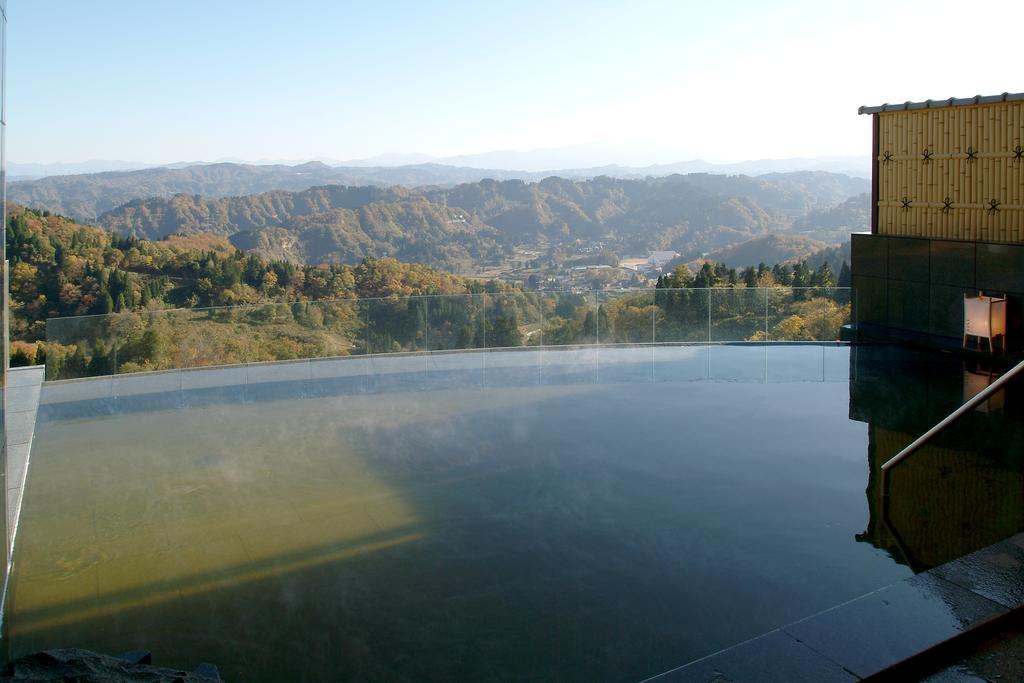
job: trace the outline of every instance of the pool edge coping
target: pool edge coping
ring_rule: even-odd
[[[998,553],[1009,545],[1015,548],[1017,566],[1024,568],[1024,531],[996,543],[959,557],[925,571],[887,585],[820,611],[644,679],[640,683],[674,680],[696,680],[690,673],[700,676],[699,667],[717,661],[724,664],[749,657],[755,647],[767,638],[779,634],[790,639],[804,650],[808,660],[817,664],[838,668],[836,680],[886,680],[897,672],[904,673],[965,641],[972,640],[1014,617],[1024,614],[1024,596],[1009,600],[992,597],[991,582],[985,591],[976,590],[977,582],[964,577],[957,578],[952,568],[965,565],[980,566],[989,570],[985,578],[990,581],[995,580],[999,587],[1007,588],[1006,583],[986,557]],[[989,607],[990,612],[946,637],[934,639],[905,656],[892,657],[882,665],[872,670],[864,670],[845,657],[837,657],[818,650],[800,637],[798,626],[807,625],[866,603],[883,592],[926,582],[941,582]],[[882,630],[898,628],[885,620],[881,610],[869,605],[870,621],[858,626]]]
[[[750,341],[742,340],[723,340],[717,341],[613,342],[609,343],[521,346],[450,349],[428,349],[409,351],[340,355],[260,361],[250,361],[137,371],[133,372],[58,379],[46,379],[44,374],[44,384],[56,385],[121,378],[178,373],[186,373],[208,370],[272,366],[294,365],[321,362],[354,361],[364,359],[418,357],[437,355],[505,353],[513,353],[535,351],[580,351],[592,349],[606,349],[627,348],[747,346],[754,347],[811,346],[844,347],[858,344],[844,340],[769,340]]]

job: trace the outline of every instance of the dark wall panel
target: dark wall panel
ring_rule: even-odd
[[[930,282],[937,284],[973,288],[975,280],[975,243],[939,240],[930,240]]]
[[[911,331],[925,333],[929,331],[929,285],[925,283],[905,281],[890,279],[888,283],[888,324],[893,327]]]
[[[983,291],[988,294],[1006,294],[1008,298],[1008,343],[1011,350],[1024,350],[1024,245],[1014,245],[861,234],[852,235],[852,281],[857,303],[854,320],[916,333],[927,333],[956,343],[963,335],[963,297]]]
[[[1024,246],[980,243],[977,246],[976,269],[976,287],[987,292],[997,293],[1006,292],[1024,292]]]
[[[929,333],[936,335],[954,338],[961,338],[963,331],[963,300],[965,294],[974,295],[975,291],[972,289],[935,284],[930,286],[929,309]]]
[[[878,325],[885,325],[888,321],[888,314],[887,310],[888,302],[887,279],[867,276],[853,275],[852,282],[856,303],[854,313],[856,317],[854,321]]]
[[[888,278],[896,280],[914,282],[929,282],[929,240],[902,238],[890,238],[888,252],[889,261],[888,266]]]
[[[852,274],[877,277],[888,277],[888,245],[889,241],[887,238],[866,234],[853,234],[851,238],[851,268]]]

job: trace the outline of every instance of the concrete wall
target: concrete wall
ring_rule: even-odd
[[[963,328],[963,294],[976,295],[980,290],[987,294],[1008,296],[1008,343],[1010,350],[1018,352],[1024,349],[1024,327],[1021,322],[1021,303],[1024,299],[1024,245],[972,242],[862,234],[853,234],[852,239],[852,284],[856,295],[855,321],[913,334],[932,335],[936,343],[960,345]]]

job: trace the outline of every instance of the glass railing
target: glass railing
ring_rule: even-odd
[[[709,289],[647,289],[586,292],[530,292],[518,290],[496,293],[278,303],[228,307],[137,311],[47,320],[46,377],[51,380],[223,365],[372,354],[444,352],[454,350],[630,344],[838,341],[841,327],[850,321],[852,296],[850,288],[717,288]]]

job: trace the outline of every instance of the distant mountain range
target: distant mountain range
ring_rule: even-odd
[[[651,164],[622,162],[610,164],[603,160],[610,156],[584,146],[584,148],[564,148],[523,152],[493,152],[429,160],[435,163],[465,167],[515,170],[566,177],[591,177],[595,175],[626,177],[661,176],[671,174],[702,173],[758,175],[775,172],[824,171],[866,178],[870,177],[869,157],[829,157],[751,160],[729,163],[714,163],[699,159]]]
[[[43,164],[8,162],[8,175],[10,180],[33,180],[51,176],[74,175],[162,168],[177,169],[193,166],[231,164],[262,166],[299,166],[315,161],[344,172],[357,175],[362,171],[374,171],[390,183],[383,170],[403,167],[455,167],[459,171],[449,180],[439,179],[449,184],[469,181],[466,169],[477,171],[475,181],[486,177],[534,180],[553,175],[564,177],[592,177],[598,175],[621,177],[637,177],[699,172],[756,175],[765,173],[820,170],[860,177],[870,177],[870,166],[868,157],[830,157],[750,160],[732,163],[713,163],[698,159],[668,163],[636,163],[641,159],[665,158],[665,152],[658,154],[653,150],[645,154],[632,153],[620,146],[598,145],[580,145],[569,147],[523,151],[494,151],[479,154],[439,157],[422,154],[384,154],[369,158],[343,161],[321,158],[310,160],[265,160],[249,162],[239,159],[221,159],[215,162],[187,161],[165,164],[152,164],[120,160],[92,160],[83,162]]]
[[[48,176],[135,170],[152,167],[155,165],[121,160],[89,160],[89,161],[66,163],[21,163],[8,161],[7,166],[7,173],[9,181],[26,180],[31,180]]]
[[[297,165],[254,165],[229,162],[72,175],[57,175],[33,180],[11,181],[7,194],[13,201],[35,208],[49,210],[86,222],[95,222],[100,215],[134,199],[156,197],[168,198],[181,193],[199,195],[209,198],[246,195],[274,190],[300,191],[322,185],[436,187],[446,187],[488,179],[536,182],[548,177],[571,179],[589,179],[603,176],[636,179],[667,176],[678,173],[703,173],[709,168],[720,169],[704,162],[691,162],[643,168],[609,167],[565,170],[541,173],[442,165],[435,163],[395,166],[352,166],[336,167],[316,161]],[[845,184],[850,193],[834,199],[841,201],[847,196],[861,192],[849,188],[865,186],[864,179],[835,175],[833,182]],[[745,162],[752,170],[769,168],[782,162]],[[770,182],[773,175],[764,174],[759,177]]]
[[[209,233],[225,236],[237,247],[268,257],[308,263],[353,263],[366,256],[388,256],[464,272],[472,266],[497,260],[517,246],[609,241],[628,254],[663,248],[698,255],[766,234],[791,232],[796,222],[816,212],[825,212],[868,190],[868,181],[822,172],[775,174],[759,177],[696,174],[638,179],[599,177],[582,181],[551,177],[535,182],[489,179],[447,187],[422,188],[330,185],[297,190],[278,189],[241,196],[226,196],[228,189],[268,179],[246,174],[255,168],[271,174],[267,167],[218,166],[188,168],[193,183],[220,188],[222,196],[203,196],[193,192],[160,197],[153,178],[143,178],[152,184],[132,191],[159,195],[133,199],[99,215],[96,220],[102,227],[127,235],[155,239],[181,233]],[[311,175],[332,170],[320,164],[286,169],[308,168]],[[113,182],[117,194],[129,195],[129,186]],[[93,201],[109,187],[97,186]],[[810,229],[805,236],[812,241],[816,236]]]
[[[672,173],[715,173],[755,175],[799,171],[824,171],[868,178],[870,169],[868,157],[820,157],[808,159],[765,159],[732,163],[713,163],[696,159],[678,162],[672,159],[688,158],[684,151],[648,144],[646,148],[627,144],[591,143],[524,151],[498,151],[479,154],[438,157],[422,154],[386,154],[366,159],[339,160],[324,158],[297,160],[273,160],[247,161],[240,159],[220,159],[214,162],[184,161],[171,164],[146,164],[134,161],[96,160],[66,164],[31,164],[7,163],[7,176],[13,180],[30,180],[53,175],[73,175],[114,171],[134,171],[150,168],[179,168],[226,163],[259,166],[295,166],[314,161],[339,169],[372,169],[432,165],[474,169],[492,174],[502,171],[514,172],[516,178],[527,180],[555,175],[567,177],[668,175]],[[466,181],[464,176],[450,182]]]

